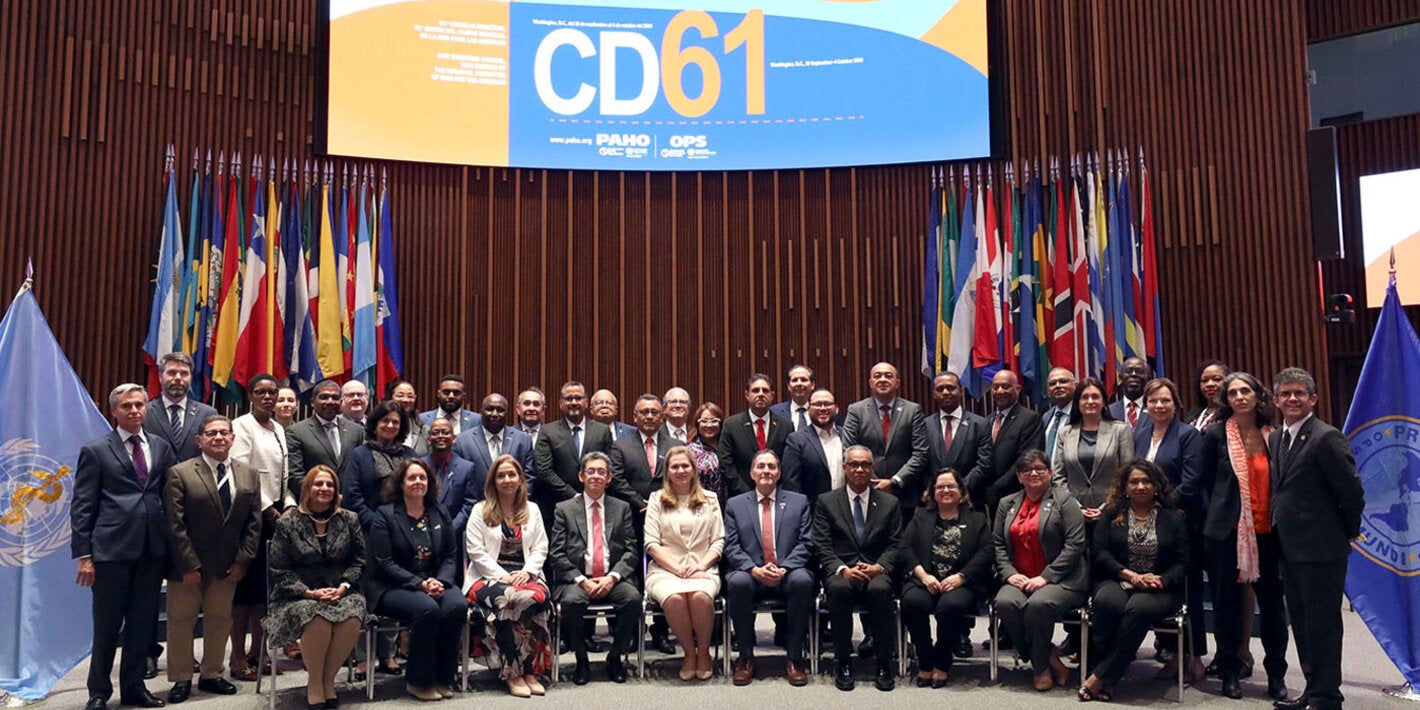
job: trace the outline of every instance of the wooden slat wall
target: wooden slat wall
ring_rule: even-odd
[[[1305,0],[1307,37],[1309,41],[1324,40],[1364,32],[1415,21],[1420,18],[1420,6],[1413,0]]]
[[[762,369],[780,378],[792,362],[808,362],[845,402],[863,395],[871,363],[886,359],[908,372],[917,370],[922,233],[929,166],[663,174],[472,168],[390,163],[407,370],[430,402],[436,376],[448,370],[470,374],[474,391],[512,391],[534,382],[551,389],[568,376],[615,389],[624,400],[677,383],[738,410],[745,375]],[[1169,373],[1188,380],[1194,363],[1212,355],[1263,374],[1296,362],[1325,375],[1326,349],[1317,314],[1314,268],[1308,255],[1302,141],[1306,123],[1302,3],[1141,3],[1136,0],[1002,0],[1002,58],[1013,160],[1024,161],[1080,151],[1143,147],[1153,172]],[[161,217],[160,174],[165,143],[309,158],[316,73],[312,0],[137,0],[116,5],[70,0],[18,0],[0,8],[5,57],[0,69],[1,184],[15,186],[0,197],[0,274],[20,276],[24,255],[35,255],[41,301],[85,383],[96,391],[142,375],[139,352],[151,289],[139,275],[150,273]],[[927,400],[926,382],[907,376],[906,396]]]

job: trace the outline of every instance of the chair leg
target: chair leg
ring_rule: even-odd
[[[898,677],[905,678],[908,674],[908,666],[907,641],[900,604],[896,606],[897,612],[897,636],[898,662]]]
[[[999,649],[999,619],[993,607],[988,614],[988,622],[990,633],[990,648],[989,677],[992,682],[996,682],[998,677]]]
[[[374,696],[375,668],[378,662],[375,658],[375,636],[377,632],[369,625],[366,626],[366,662],[367,668],[365,680],[367,701],[373,701]]]
[[[810,675],[817,677],[819,666],[819,657],[820,617],[819,610],[816,603],[809,627],[808,655]]]
[[[552,658],[550,674],[551,684],[556,685],[560,680],[560,629],[561,605],[554,603],[551,608],[551,612],[549,620],[549,627],[550,651]]]
[[[637,669],[638,677],[644,680],[646,676],[645,663],[645,636],[647,631],[646,612],[644,605],[638,618],[637,641]]]
[[[721,647],[721,657],[722,673],[724,677],[728,677],[732,675],[731,659],[731,626],[727,608],[722,608],[721,613],[722,642]]]
[[[461,690],[467,693],[469,685],[468,683],[470,658],[469,645],[471,640],[470,627],[466,616],[461,633],[461,661],[460,670]]]
[[[1084,610],[1081,614],[1081,620],[1080,663],[1078,668],[1081,684],[1087,676],[1088,677],[1089,668],[1090,632],[1090,618],[1088,610]]]

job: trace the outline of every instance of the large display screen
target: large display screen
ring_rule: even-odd
[[[1373,308],[1382,307],[1389,278],[1390,254],[1394,250],[1399,295],[1404,305],[1420,304],[1420,169],[1361,176],[1360,181],[1363,250],[1366,276],[1366,306]]]
[[[921,162],[986,156],[990,150],[986,0],[621,0],[505,1],[488,0],[329,0],[327,151],[339,155],[475,165],[628,170],[723,170]]]

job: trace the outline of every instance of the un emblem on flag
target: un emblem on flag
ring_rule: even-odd
[[[48,556],[70,540],[69,509],[72,496],[71,468],[38,453],[34,442],[24,439],[14,439],[0,446],[0,567],[22,567]]]
[[[1353,549],[1382,567],[1402,576],[1420,575],[1420,420],[1403,416],[1388,416],[1369,422],[1353,433],[1350,440],[1365,491],[1366,506],[1362,517],[1360,537],[1352,542]]]

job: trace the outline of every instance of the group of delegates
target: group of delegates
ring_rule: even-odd
[[[589,653],[607,650],[606,677],[624,683],[643,595],[660,609],[651,647],[683,656],[678,676],[687,683],[710,679],[716,598],[723,595],[733,626],[736,686],[755,680],[755,604],[776,598],[775,641],[787,651],[785,677],[794,686],[807,684],[806,636],[821,587],[840,689],[853,690],[853,614],[866,609],[860,654],[877,659],[876,688],[894,688],[894,608],[898,602],[917,657],[917,686],[945,687],[957,657],[969,654],[972,621],[984,601],[992,598],[1006,638],[1030,665],[1038,691],[1066,684],[1073,636],[1057,647],[1053,629],[1067,611],[1092,602],[1096,664],[1082,671],[1079,699],[1108,701],[1151,627],[1186,603],[1199,612],[1205,569],[1213,586],[1217,653],[1211,667],[1227,697],[1241,697],[1253,594],[1261,608],[1268,692],[1282,708],[1339,708],[1340,598],[1347,542],[1358,530],[1361,490],[1344,437],[1312,416],[1316,384],[1303,370],[1283,370],[1268,392],[1257,379],[1211,360],[1199,368],[1198,408],[1181,418],[1179,389],[1135,357],[1124,362],[1112,403],[1102,382],[1057,368],[1047,378],[1050,407],[1042,416],[1023,405],[1017,375],[1003,370],[991,380],[989,418],[966,411],[960,377],[944,372],[932,381],[934,413],[900,397],[897,368],[880,362],[869,371],[869,396],[841,410],[805,365],[789,369],[789,400],[775,403],[773,379],[758,372],[746,380],[746,410],[730,416],[712,401],[695,406],[684,388],[635,399],[632,426],[620,423],[614,394],[569,381],[558,391],[560,418],[545,420],[544,394],[530,387],[512,403],[496,392],[470,412],[461,376],[441,377],[438,409],[419,413],[413,384],[397,379],[373,406],[362,383],[319,382],[311,391],[312,416],[294,422],[296,395],[265,374],[252,378],[250,413],[231,421],[186,398],[192,362],[178,352],[162,360],[164,395],[145,405],[135,384],[110,396],[117,433],[86,448],[76,480],[74,548],[81,582],[95,586],[95,660],[90,669],[90,710],[103,710],[119,626],[142,624],[157,603],[142,596],[155,569],[198,594],[170,593],[169,703],[191,695],[191,626],[200,608],[208,631],[198,690],[232,693],[220,663],[230,624],[232,678],[279,671],[262,654],[272,644],[305,661],[309,707],[336,707],[334,677],[372,614],[398,620],[409,630],[406,664],[397,664],[393,640],[381,633],[371,672],[404,673],[409,695],[429,701],[451,698],[471,609],[474,644],[514,697],[539,696],[555,655],[549,625],[555,603],[578,685],[590,682]],[[102,505],[113,473],[98,466],[168,491],[157,508],[125,504],[124,567],[114,569]],[[125,705],[161,706],[142,686],[141,665],[153,636],[126,632],[121,688]],[[1284,603],[1290,608],[1308,685],[1303,695],[1286,697]],[[1201,681],[1206,644],[1202,613],[1192,613],[1184,658],[1161,657]],[[584,614],[591,604],[610,604],[610,646],[598,643]],[[1274,429],[1269,394],[1276,395],[1284,425]],[[161,540],[140,534],[157,522]]]

